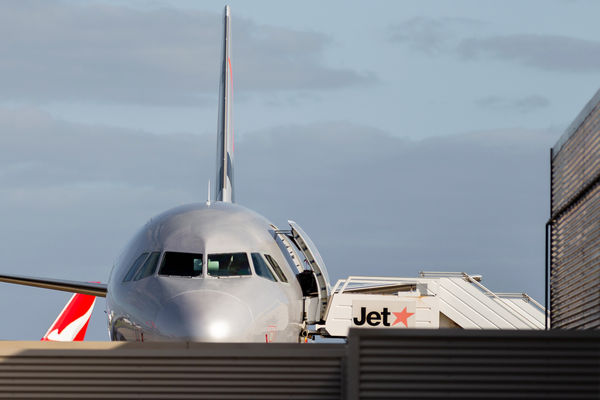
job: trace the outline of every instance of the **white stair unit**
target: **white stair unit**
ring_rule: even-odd
[[[352,306],[353,302],[376,301],[392,304],[403,301],[415,302],[414,318],[411,327],[418,328],[508,329],[544,329],[545,310],[543,306],[525,294],[498,294],[491,291],[480,283],[481,276],[471,275],[461,272],[421,272],[419,278],[402,278],[353,276],[338,281],[332,290],[325,315],[325,324],[315,326],[323,336],[345,337],[352,324],[353,313]],[[404,329],[403,324],[398,324],[389,329]]]

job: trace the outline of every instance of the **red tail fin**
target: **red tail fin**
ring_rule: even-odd
[[[95,296],[76,293],[71,298],[62,311],[41,340],[44,341],[80,341],[84,340],[85,335],[95,302],[96,298]]]

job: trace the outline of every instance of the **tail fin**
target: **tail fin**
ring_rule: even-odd
[[[220,86],[219,113],[217,147],[217,174],[215,196],[215,201],[234,202],[233,183],[233,165],[234,139],[232,115],[233,91],[233,80],[230,56],[230,46],[231,42],[230,25],[230,7],[225,5],[224,16],[223,53]]]
[[[76,293],[71,298],[57,318],[48,330],[41,340],[44,341],[80,341],[84,340],[85,335],[95,302],[97,296]]]

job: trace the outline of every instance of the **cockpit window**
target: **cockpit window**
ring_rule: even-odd
[[[217,277],[224,276],[235,276],[250,275],[251,273],[248,258],[246,253],[227,253],[223,254],[212,254],[208,255],[207,267],[208,275]]]
[[[130,281],[140,266],[146,259],[148,255],[147,251],[146,253],[143,253],[139,256],[135,260],[128,271],[123,280],[123,282],[127,282]]]
[[[195,277],[202,274],[203,255],[196,253],[166,252],[165,251],[159,274],[160,275],[180,276],[189,277]]]
[[[265,254],[265,257],[269,263],[272,267],[278,277],[282,282],[286,282],[287,283],[288,281],[285,275],[275,260],[274,258],[269,255]]]
[[[263,277],[272,281],[277,281],[267,264],[259,253],[252,253],[251,256],[254,265],[254,269],[257,275]]]
[[[160,252],[152,252],[145,262],[142,267],[138,269],[137,273],[134,275],[133,280],[136,281],[147,277],[153,275],[156,269],[160,256]]]

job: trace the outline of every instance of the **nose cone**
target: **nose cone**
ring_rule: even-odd
[[[253,319],[250,309],[246,304],[236,297],[227,293],[210,290],[196,290],[182,293],[172,298],[163,305],[156,318],[156,326],[165,339],[185,340],[208,342],[224,342],[247,341],[251,331]]]

